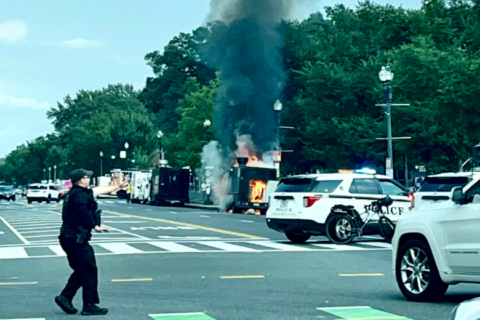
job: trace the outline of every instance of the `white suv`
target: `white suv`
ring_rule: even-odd
[[[276,189],[269,197],[269,207],[266,217],[268,227],[279,232],[285,233],[286,237],[294,243],[303,243],[313,236],[326,235],[329,219],[336,214],[331,209],[337,205],[352,205],[362,217],[366,206],[377,200],[385,198],[387,194],[393,201],[386,216],[395,223],[401,214],[412,209],[412,197],[402,185],[387,176],[372,174],[349,173],[347,174],[339,173],[337,174],[321,174],[305,175],[283,178]],[[364,229],[363,234],[378,234],[378,216]],[[330,234],[339,230],[331,230]],[[335,228],[333,222],[331,227]]]
[[[465,172],[458,173],[443,173],[426,177],[418,191],[415,194],[415,210],[426,205],[437,204],[442,201],[446,201],[450,200],[450,196],[451,190],[455,187],[461,186],[462,187],[468,184],[472,180],[474,175],[479,173]]]
[[[431,301],[442,297],[450,284],[455,284],[463,282],[480,283],[480,177],[476,174],[472,181],[464,187],[455,187],[450,194],[451,201],[442,202],[436,205],[426,207],[415,210],[413,214],[406,214],[398,221],[392,243],[392,257],[398,286],[407,299],[415,301]]]
[[[60,200],[60,192],[54,185],[44,184],[32,184],[27,187],[26,195],[28,203],[32,203],[34,201],[41,202],[45,201],[49,203],[54,200],[58,203]]]

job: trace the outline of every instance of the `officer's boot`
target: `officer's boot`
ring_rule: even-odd
[[[106,308],[101,308],[94,304],[86,304],[88,305],[84,305],[81,315],[87,316],[94,315],[105,315],[108,313],[108,309]]]

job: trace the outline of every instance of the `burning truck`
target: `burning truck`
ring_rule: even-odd
[[[230,170],[228,177],[229,183],[225,186],[228,188],[227,195],[231,202],[226,210],[233,213],[243,213],[250,210],[254,210],[258,214],[265,214],[268,208],[268,195],[271,193],[278,183],[276,178],[277,172],[275,168],[270,168],[247,166],[249,158],[237,158],[237,165],[233,166]]]

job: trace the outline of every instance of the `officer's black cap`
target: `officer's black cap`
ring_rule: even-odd
[[[91,177],[93,174],[93,172],[82,169],[77,169],[73,171],[72,171],[70,175],[71,182],[74,183],[75,183],[81,180],[82,178],[87,177]]]

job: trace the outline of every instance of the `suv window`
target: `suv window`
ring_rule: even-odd
[[[309,178],[288,178],[286,179],[282,179],[276,189],[275,192],[310,192],[313,186],[316,181],[313,180]]]
[[[417,192],[449,192],[455,187],[463,187],[468,184],[472,179],[468,177],[427,177]]]
[[[466,194],[466,198],[465,196],[466,201],[464,202],[468,203],[472,203],[475,195],[480,195],[480,182],[477,182],[476,184],[472,186]]]
[[[349,191],[350,193],[359,194],[380,194],[380,193],[374,179],[353,179],[352,184],[350,187]]]
[[[336,189],[342,182],[342,180],[320,180],[322,181],[317,181],[312,190],[314,192],[327,193],[331,193],[336,190]]]
[[[57,190],[54,186],[50,186],[49,189],[52,190]]]
[[[406,192],[404,189],[398,186],[394,183],[392,181],[386,180],[379,180],[379,184],[382,191],[382,194],[392,196],[404,196]]]
[[[28,187],[28,189],[33,190],[40,190],[47,189],[47,187],[46,186],[38,185],[32,185]]]

